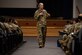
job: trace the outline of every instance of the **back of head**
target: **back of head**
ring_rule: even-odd
[[[12,18],[8,18],[8,22],[12,22]]]
[[[77,18],[73,19],[73,21],[75,21],[77,23],[81,21]]]
[[[0,22],[5,22],[5,17],[3,16],[0,17]]]
[[[67,24],[73,24],[72,21],[67,21]]]

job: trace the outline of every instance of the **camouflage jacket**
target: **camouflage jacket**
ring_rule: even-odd
[[[43,16],[38,15],[42,12],[40,10],[36,10],[35,15],[34,13],[34,17],[37,21],[37,25],[39,26],[43,26],[46,25],[46,19],[49,15],[46,10],[42,10]]]

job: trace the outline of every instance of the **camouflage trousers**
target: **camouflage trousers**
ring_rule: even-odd
[[[38,27],[38,43],[40,47],[44,47],[45,45],[46,37],[46,33],[47,29],[45,25],[44,27]]]

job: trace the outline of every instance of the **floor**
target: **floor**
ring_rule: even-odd
[[[37,39],[36,37],[24,37],[24,40],[27,42],[25,43],[12,54],[13,55],[65,55],[62,49],[58,47],[57,48],[57,43],[56,42],[58,38],[59,37],[47,37],[46,40],[46,46],[43,48],[38,48],[38,44]]]

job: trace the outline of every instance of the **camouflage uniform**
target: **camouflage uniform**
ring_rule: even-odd
[[[69,26],[65,28],[64,31],[64,32],[68,34],[64,34],[61,40],[60,41],[61,44],[63,41],[68,42],[66,41],[65,41],[68,37],[69,34],[73,31],[74,27],[74,25],[70,25],[72,24],[68,25]]]
[[[42,11],[38,10],[35,12],[34,17],[37,21],[37,26],[38,34],[38,38],[39,46],[44,47],[45,43],[46,33],[47,29],[46,24],[46,19],[49,15],[46,10],[43,9]],[[42,16],[38,15],[40,14],[41,11],[43,14]]]
[[[65,28],[65,32],[68,34],[70,34],[71,31],[72,33],[74,26],[70,24],[70,26],[69,24],[67,28]]]
[[[15,36],[15,38],[17,38],[19,43],[20,42],[23,40],[23,35],[22,31],[18,25],[11,22],[11,23],[8,24],[12,26],[13,27],[11,27]],[[17,40],[16,39],[16,41],[17,41]]]
[[[70,36],[69,38],[71,31],[72,33],[74,29],[74,25],[70,25],[70,27],[65,29],[67,30],[65,32],[68,34],[64,34],[61,40],[59,40],[60,43],[62,48],[65,50],[67,50],[67,45],[69,41],[70,39],[71,41]]]
[[[6,28],[6,30],[9,32],[13,32],[10,30],[13,30],[9,27],[13,27],[12,26],[5,22],[4,24]]]
[[[21,29],[17,24],[11,23],[9,24],[13,26],[13,28],[12,29],[16,31],[17,34],[23,36],[22,30]]]
[[[79,23],[74,24],[69,28],[69,32],[70,32],[69,35],[68,35],[63,38],[66,38],[64,41],[62,41],[62,45],[67,47],[67,52],[68,52],[68,55],[71,52],[71,48],[72,48],[72,42],[74,38],[72,37],[72,35],[75,35],[79,31],[81,27],[81,24]],[[67,38],[66,37],[67,37]]]
[[[73,32],[72,32],[68,35],[69,39],[68,43],[67,44],[68,49],[72,48],[71,47],[72,40],[75,39],[71,36],[77,34],[81,28],[82,28],[80,23],[76,23],[75,25],[74,23],[74,28]],[[72,35],[72,33],[73,33],[73,34]]]

